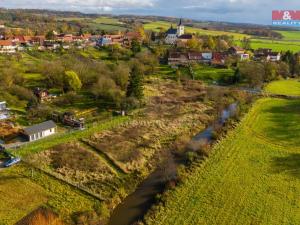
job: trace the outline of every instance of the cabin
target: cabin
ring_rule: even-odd
[[[55,134],[57,131],[57,127],[55,123],[51,120],[29,127],[25,128],[24,127],[23,133],[26,137],[29,142],[35,141],[49,136]]]

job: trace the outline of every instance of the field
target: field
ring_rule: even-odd
[[[219,31],[211,30],[207,30],[199,28],[187,27],[186,25],[185,30],[185,32],[188,33],[197,33],[201,35],[211,35],[215,36],[220,35],[225,35],[234,36],[234,38],[240,40],[244,38],[245,37],[250,37],[250,36],[242,34],[231,32]],[[147,30],[160,31],[161,28],[165,30],[169,29],[171,25],[170,23],[162,21],[156,21],[158,22],[153,22],[145,24],[144,27]],[[176,27],[177,25],[178,24],[173,24],[173,27]]]
[[[274,41],[266,39],[251,39],[251,46],[253,49],[264,48],[269,48],[273,50],[274,51],[286,51],[290,50],[294,52],[299,52],[300,50],[300,41],[288,41],[274,40]]]
[[[10,225],[15,223],[21,218],[25,216],[33,210],[43,204],[47,202],[48,196],[46,191],[42,188],[28,179],[16,174],[12,170],[0,171],[0,193],[1,191],[0,200],[0,225]]]
[[[290,95],[300,96],[300,81],[298,80],[279,80],[281,81],[276,81],[271,83],[266,86],[265,90],[268,92],[277,94]]]
[[[215,146],[211,155],[201,166],[195,167],[193,172],[174,190],[166,193],[164,206],[158,205],[146,218],[147,224],[173,224],[258,224],[300,224],[300,203],[297,198],[300,194],[300,178],[299,174],[300,144],[299,140],[300,120],[299,114],[300,106],[300,100],[289,100],[265,98],[257,101],[250,112],[243,120],[240,125],[223,140]]]
[[[299,41],[300,43],[300,31],[275,31],[280,33],[284,36],[284,40],[297,41]]]

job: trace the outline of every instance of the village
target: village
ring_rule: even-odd
[[[135,15],[97,14],[37,9],[0,9],[0,207],[0,225],[43,225],[47,224],[68,225],[196,224],[254,224],[297,224],[298,218],[293,212],[299,208],[293,197],[298,195],[299,180],[297,174],[298,149],[300,77],[300,32],[293,29],[274,27],[266,25],[196,20],[190,15],[176,13],[177,17]],[[194,10],[202,17],[206,10]]]
[[[208,65],[212,67],[224,67],[228,58],[233,58],[237,61],[262,61],[279,62],[281,59],[281,53],[272,51],[272,49],[260,49],[254,50],[248,49],[246,50],[238,46],[228,46],[227,50],[219,51],[212,51],[207,48],[205,51],[199,51],[190,48],[191,42],[202,42],[193,34],[189,33],[185,33],[185,27],[181,19],[176,28],[170,27],[165,33],[162,39],[157,36],[152,37],[152,46],[161,45],[167,46],[167,51],[166,64],[175,70],[179,67],[189,67],[196,64]],[[143,35],[137,31],[128,31],[117,34],[94,35],[88,34],[60,34],[55,31],[51,31],[47,36],[26,36],[22,35],[12,36],[0,35],[0,53],[8,55],[29,51],[57,51],[61,49],[66,50],[73,48],[81,50],[88,48],[95,48],[102,52],[104,48],[118,46],[126,48],[131,48],[133,42],[137,43],[141,46],[145,41]],[[0,137],[2,137],[1,149],[18,148],[27,143],[35,141],[58,133],[57,122],[61,125],[81,130],[85,128],[84,118],[78,118],[71,112],[61,112],[53,113],[49,120],[35,125],[23,128],[15,124],[10,121],[10,108],[4,100],[0,106],[0,120],[1,126],[6,127],[2,135],[0,132]],[[48,90],[35,87],[33,93],[40,103],[51,101],[59,97],[54,94],[50,94]],[[6,29],[3,24],[0,29]],[[125,115],[124,111],[121,115]]]

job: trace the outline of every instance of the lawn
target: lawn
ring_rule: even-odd
[[[201,80],[205,81],[209,83],[213,82],[224,83],[234,75],[234,71],[231,69],[218,68],[214,68],[210,66],[208,66],[197,64],[199,65],[195,65],[193,69],[195,74],[195,79]]]
[[[173,224],[188,225],[199,224],[300,224],[300,204],[299,200],[300,192],[300,146],[299,139],[300,121],[299,112],[300,100],[289,100],[265,98],[257,101],[249,113],[243,120],[240,125],[223,140],[215,146],[211,155],[201,166],[197,167],[181,185],[167,194],[164,206],[157,206],[154,215],[146,217],[147,224]]]
[[[206,30],[204,29],[191,27],[185,26],[185,32],[188,33],[197,33],[201,35],[214,35],[212,36],[225,35],[234,36],[235,39],[239,39],[240,40],[244,38],[245,37],[251,37],[248,35],[231,32],[222,31],[210,30]],[[145,24],[144,27],[147,30],[160,31],[160,27],[161,28],[165,30],[169,29],[171,25],[171,23],[163,21],[155,21],[157,22],[153,22]],[[178,24],[173,24],[173,27],[176,27],[177,25]]]
[[[16,223],[20,219],[41,205],[47,202],[48,197],[46,191],[38,185],[32,182],[28,179],[15,173],[12,168],[7,170],[0,172],[0,193],[1,191],[0,200],[0,225],[10,225]]]
[[[285,80],[275,81],[267,85],[265,89],[268,92],[276,94],[291,95],[300,96],[300,80],[292,79],[294,80]]]

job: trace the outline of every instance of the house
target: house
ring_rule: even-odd
[[[228,53],[232,55],[241,55],[245,53],[245,50],[242,48],[238,46],[232,46],[234,47],[230,47],[228,50]]]
[[[174,26],[172,24],[171,27],[167,30],[165,39],[165,43],[168,44],[173,44],[171,45],[175,44],[178,38],[179,37],[183,35],[184,35],[185,31],[185,28],[182,22],[182,19],[181,18],[179,24],[178,24],[176,29],[172,27]]]
[[[188,63],[189,62],[188,55],[189,54],[177,52],[172,52],[174,53],[170,53],[168,59],[168,64],[171,65],[184,65]]]
[[[243,54],[238,54],[238,56],[239,56],[241,61],[248,60],[250,57],[250,55],[245,53]]]
[[[186,46],[188,42],[188,41],[193,39],[193,35],[191,34],[184,34],[178,37],[176,43],[178,48],[179,47],[186,47]]]
[[[51,120],[29,127],[25,128],[24,127],[23,134],[27,137],[28,141],[35,141],[46,137],[55,134],[57,131],[57,127],[55,123]]]
[[[277,52],[272,52],[268,54],[266,58],[268,62],[269,61],[274,62],[282,60],[281,59],[281,53]]]
[[[122,45],[124,41],[124,36],[122,35],[103,35],[97,42],[97,46],[100,47],[106,46],[113,45],[117,44]]]
[[[216,53],[213,53],[213,55],[211,63],[213,65],[223,66],[225,63],[226,58],[226,54],[218,52],[214,52]]]
[[[202,53],[198,52],[189,52],[188,54],[188,58],[190,62],[201,62],[203,60]]]
[[[270,61],[274,62],[282,60],[281,59],[281,53],[277,52],[272,52],[272,49],[264,49],[260,48],[260,49],[254,51],[254,60],[258,60],[257,61],[261,60],[261,61],[263,60]]]
[[[213,53],[208,51],[209,52],[202,52],[203,63],[204,62],[209,63],[209,61],[210,63],[213,57]]]
[[[36,88],[33,92],[36,97],[37,97],[40,102],[43,102],[47,100],[49,96],[49,92],[47,90],[39,88]]]
[[[0,40],[0,53],[9,54],[11,54],[16,53],[16,49],[17,47],[13,41],[11,40]]]

